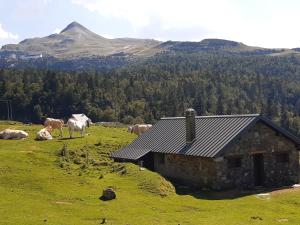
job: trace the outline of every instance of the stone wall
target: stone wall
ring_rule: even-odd
[[[180,182],[191,186],[204,187],[213,187],[216,179],[216,165],[212,158],[207,158],[190,156],[182,155],[168,154],[154,153],[154,170],[166,177],[171,178]]]
[[[299,152],[296,145],[286,137],[270,128],[261,121],[253,127],[234,142],[230,144],[221,157],[213,158],[209,158],[181,155],[154,153],[154,170],[166,177],[172,178],[188,185],[200,187],[206,187],[218,190],[233,188],[253,188],[255,185],[253,155],[262,153],[263,157],[264,177],[263,175],[264,186],[270,187],[287,185],[299,182],[299,173],[300,175],[299,165],[300,161]],[[234,168],[229,167],[228,161],[234,158],[240,158],[241,165]],[[288,153],[288,162],[278,162],[278,153]]]
[[[289,140],[289,139],[275,131],[268,126],[261,122],[260,122],[243,135],[225,151],[224,156],[216,159],[217,177],[217,183],[216,185],[219,189],[236,187],[247,188],[254,187],[254,168],[253,155],[258,154],[262,154],[264,159],[264,185],[269,187],[276,186],[281,186],[299,182],[299,152],[295,143]],[[228,168],[228,160],[233,157],[241,157],[241,167],[233,168]],[[278,162],[278,153],[288,153],[288,162]]]

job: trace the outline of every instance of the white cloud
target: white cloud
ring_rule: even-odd
[[[53,32],[53,33],[58,34],[62,31],[62,29],[56,28]]]
[[[216,0],[188,0],[184,1],[178,0],[153,0],[149,1],[133,0],[72,0],[72,3],[82,6],[92,12],[96,12],[105,17],[122,19],[128,21],[131,25],[135,34],[139,35],[143,29],[155,25],[158,30],[165,31],[177,29],[191,29],[191,28],[209,31],[213,36],[216,30],[225,34],[231,32],[223,26],[226,24],[238,24],[238,20],[234,18],[240,13],[233,3],[229,0],[224,0],[220,1]]]
[[[250,45],[254,45],[266,47],[291,47],[300,46],[300,30],[295,27],[295,23],[300,20],[300,15],[297,10],[300,8],[300,2],[295,0],[288,0],[284,1],[276,0],[254,0],[248,1],[226,0],[120,0],[71,0],[73,4],[79,5],[92,12],[100,14],[102,17],[125,20],[132,26],[132,36],[178,40],[200,40],[204,38],[220,38],[240,41]]]
[[[113,39],[115,37],[113,35],[109,34],[101,34],[102,37],[109,39]]]
[[[216,27],[222,29],[224,22],[236,22],[234,18],[238,12],[235,6],[228,0],[224,0],[220,1],[216,0],[188,0],[184,1],[178,0],[163,0],[165,1],[157,0],[146,1],[136,0],[84,0],[72,0],[72,3],[83,6],[84,7],[92,12],[97,12],[104,16],[120,18],[124,19],[131,23],[134,28],[138,29],[149,25],[153,19],[158,20],[159,18],[162,28],[167,29],[177,27],[198,27],[198,26],[211,28]],[[223,17],[222,21],[219,20]]]
[[[12,33],[4,30],[2,26],[2,24],[0,24],[0,40],[11,41],[15,41],[19,38],[18,35]]]

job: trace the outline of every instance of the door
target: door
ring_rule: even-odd
[[[255,186],[260,186],[264,185],[264,159],[263,154],[257,154],[253,155],[253,160],[254,178],[254,182]]]
[[[153,171],[154,169],[154,156],[152,152],[150,152],[148,153],[139,160],[144,162],[142,164],[144,165],[140,165],[148,169]]]

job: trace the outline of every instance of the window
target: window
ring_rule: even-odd
[[[158,160],[159,164],[165,164],[165,155],[163,154],[158,154]]]
[[[228,158],[227,160],[228,164],[228,168],[237,168],[241,167],[242,163],[242,158],[240,157],[236,157],[232,158]]]
[[[289,154],[287,153],[277,153],[276,156],[276,162],[279,163],[288,163],[289,161]]]

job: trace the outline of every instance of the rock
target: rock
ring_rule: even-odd
[[[259,216],[252,216],[251,219],[256,220],[264,220]]]
[[[108,188],[104,189],[101,197],[100,198],[100,199],[105,201],[109,200],[112,200],[116,198],[116,194],[114,190],[111,188]]]
[[[105,219],[107,218],[102,218],[101,222],[99,223],[101,224],[105,224],[107,220]]]

